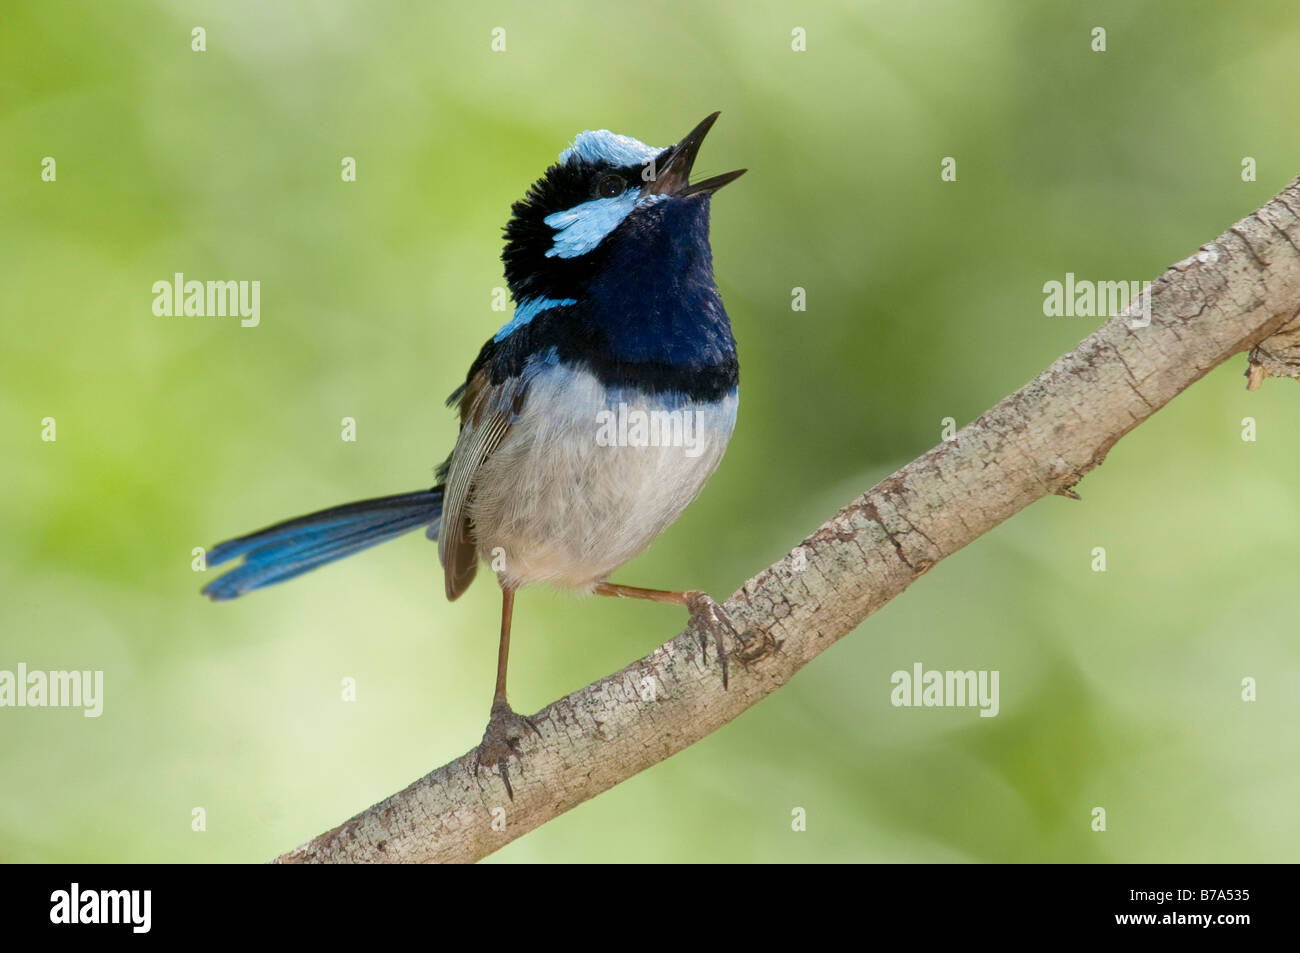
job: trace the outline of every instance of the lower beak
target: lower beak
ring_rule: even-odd
[[[643,188],[642,195],[658,194],[678,197],[711,193],[740,177],[747,169],[741,169],[719,175],[694,184],[690,183],[689,176],[702,142],[720,114],[715,111],[703,120],[674,147],[662,168],[658,169],[656,177]]]

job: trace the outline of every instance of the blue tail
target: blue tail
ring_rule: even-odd
[[[244,562],[209,583],[201,592],[215,601],[231,600],[245,593],[287,580],[413,530],[427,526],[429,538],[436,538],[443,505],[443,486],[432,489],[372,499],[339,506],[270,526],[260,531],[219,544],[205,556],[209,568],[243,555]]]

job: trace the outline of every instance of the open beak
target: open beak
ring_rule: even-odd
[[[718,117],[720,113],[715,111],[703,120],[674,147],[665,163],[657,172],[656,178],[642,189],[642,195],[659,194],[679,197],[711,193],[741,176],[748,170],[741,169],[719,175],[694,184],[690,183],[689,176],[701,144]]]

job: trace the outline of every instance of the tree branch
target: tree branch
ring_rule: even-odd
[[[498,775],[478,769],[472,751],[285,856],[277,862],[410,862],[475,860],[708,735],[787,682],[801,667],[905,589],[929,568],[1046,494],[1074,495],[1071,488],[1098,464],[1117,441],[1203,375],[1239,352],[1252,350],[1248,386],[1255,387],[1266,375],[1300,375],[1300,185],[1299,178],[1271,201],[1153,283],[1150,326],[1130,327],[1131,317],[1114,316],[1051,367],[955,435],[849,503],[785,557],[752,578],[725,605],[744,638],[733,643],[730,687],[724,691],[715,651],[702,649],[698,635],[689,629],[630,666],[557,701],[533,717],[541,735],[525,737],[511,767],[514,798],[509,800]]]

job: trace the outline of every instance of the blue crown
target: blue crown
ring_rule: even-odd
[[[613,133],[607,130],[587,130],[577,135],[572,144],[559,155],[559,162],[566,163],[574,158],[591,163],[605,162],[615,166],[625,166],[643,164],[658,156],[663,150],[646,144],[634,138]]]

